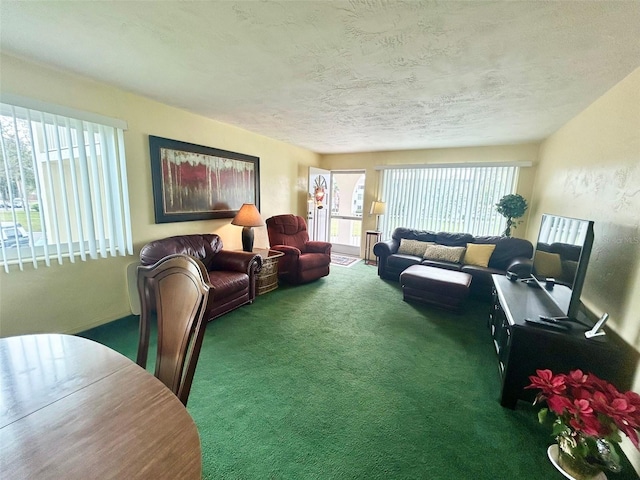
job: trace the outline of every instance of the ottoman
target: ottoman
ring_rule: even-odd
[[[403,292],[403,300],[407,301],[412,300],[431,304],[450,309],[458,309],[463,301],[467,298],[472,276],[466,273],[421,265],[414,265],[409,267],[400,274],[400,282]]]

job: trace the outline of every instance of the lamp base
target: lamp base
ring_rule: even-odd
[[[242,232],[242,243],[243,251],[248,252],[252,252],[253,248],[254,240],[254,233],[252,227],[244,226]]]

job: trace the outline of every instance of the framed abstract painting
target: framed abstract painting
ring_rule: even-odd
[[[164,223],[223,218],[233,218],[244,203],[254,203],[259,210],[259,158],[239,153],[153,136],[149,136],[151,166],[156,223]]]

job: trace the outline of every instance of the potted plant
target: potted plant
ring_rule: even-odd
[[[499,202],[495,205],[497,212],[507,219],[507,224],[503,235],[507,237],[511,237],[511,229],[516,227],[521,221],[517,222],[514,220],[523,216],[528,206],[526,201],[520,194],[507,194],[501,198]]]
[[[529,377],[531,384],[524,388],[542,390],[536,397],[534,404],[545,401],[548,407],[540,410],[538,417],[541,423],[545,422],[550,412],[555,416],[552,433],[558,443],[549,447],[549,457],[553,460],[552,449],[557,448],[557,468],[562,469],[576,479],[596,478],[605,468],[616,473],[621,470],[619,455],[619,444],[622,432],[630,439],[634,446],[640,450],[638,435],[640,428],[640,395],[631,391],[623,393],[619,392],[616,387],[592,374],[585,374],[579,369],[566,374],[554,374],[549,370],[537,370],[535,375]]]

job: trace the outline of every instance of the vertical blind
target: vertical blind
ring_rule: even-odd
[[[538,241],[544,243],[551,244],[556,242],[583,246],[586,237],[588,226],[588,222],[581,220],[571,218],[551,216],[544,216],[539,235]]]
[[[382,230],[384,238],[389,238],[396,227],[435,231],[462,232],[477,235],[499,235],[504,229],[505,219],[496,212],[495,205],[504,195],[514,193],[519,168],[515,166],[492,166],[488,167],[476,166],[439,166],[435,167],[407,168],[385,168],[382,173],[382,199],[386,204],[386,212],[382,219]]]
[[[65,257],[72,262],[81,259],[133,254],[123,132],[120,121],[114,120],[112,125],[100,123],[7,103],[0,103],[1,149],[0,196],[3,204],[0,246],[5,271],[9,272],[9,265],[17,264],[22,270],[25,262],[31,262],[36,269],[40,258],[48,267],[53,259],[62,264]]]

